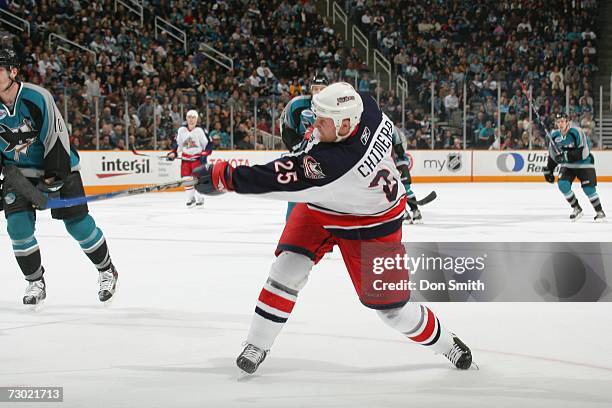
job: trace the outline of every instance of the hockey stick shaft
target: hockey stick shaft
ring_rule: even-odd
[[[560,156],[561,152],[558,147],[554,142],[549,132],[541,118],[538,111],[535,106],[534,102],[521,81],[518,81],[524,95],[525,95],[540,126],[544,131],[546,136],[551,144],[554,151]]]
[[[151,155],[139,152],[138,153],[135,149],[131,149],[131,152],[135,155],[143,157],[156,158],[162,160],[169,160],[166,155],[159,156],[155,155]]]
[[[70,198],[50,198],[45,194],[34,186],[21,172],[16,166],[4,166],[3,172],[5,176],[5,183],[14,188],[22,194],[37,208],[42,210],[47,209],[67,208],[88,203],[89,202],[105,200],[115,198],[142,194],[161,191],[184,186],[185,187],[194,186],[198,181],[192,177],[170,182],[130,189],[116,191],[108,193],[95,195]]]
[[[48,199],[45,209],[49,209],[66,208],[84,204],[90,202],[105,200],[115,198],[130,196],[162,191],[174,188],[194,186],[198,181],[193,178],[187,178],[171,182],[130,189],[122,190],[101,194],[73,198],[57,199],[52,198]]]
[[[150,155],[138,152],[134,149],[132,149],[131,152],[136,155],[139,156],[145,157],[156,158],[162,160],[172,161],[173,159],[171,159],[166,156],[162,156]],[[193,162],[198,160],[199,158],[198,157],[194,158],[190,158],[178,157],[178,155],[175,159],[187,161]]]

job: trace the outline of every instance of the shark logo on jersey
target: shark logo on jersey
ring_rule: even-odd
[[[303,163],[304,173],[305,177],[311,179],[322,179],[326,177],[326,176],[322,170],[320,163],[315,160],[312,156],[306,155],[303,159]]]
[[[7,112],[4,110],[0,110],[0,120],[5,118],[7,116]]]
[[[25,119],[19,127],[12,129],[4,124],[0,124],[0,140],[1,140],[8,145],[4,149],[5,154],[15,150],[14,160],[19,161],[19,154],[27,155],[29,146],[35,141],[38,136],[38,131],[34,129],[30,120]]]

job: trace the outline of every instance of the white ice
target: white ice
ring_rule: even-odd
[[[120,272],[120,291],[111,307],[103,307],[97,299],[97,273],[58,221],[51,220],[48,213],[38,213],[37,234],[46,270],[48,297],[40,312],[26,312],[20,303],[25,283],[12,254],[9,238],[2,227],[0,253],[3,264],[0,291],[0,386],[64,386],[64,407],[361,407],[612,407],[612,303],[438,303],[430,305],[444,323],[470,345],[480,369],[463,372],[453,369],[445,358],[410,342],[381,323],[375,313],[360,306],[337,252],[316,266],[290,320],[255,377],[239,383],[234,362],[247,333],[256,298],[265,280],[284,221],[285,203],[229,194],[206,199],[205,209],[185,210],[183,193],[162,193],[94,203],[90,210],[107,237],[115,264]],[[574,188],[587,214],[575,224],[568,221],[569,207],[557,189],[546,184],[417,184],[412,187],[419,197],[435,188],[439,199],[422,208],[426,224],[404,227],[405,241],[605,241],[612,237],[612,223],[594,224],[592,209],[576,183]],[[601,184],[599,189],[604,208],[612,202],[612,184]]]

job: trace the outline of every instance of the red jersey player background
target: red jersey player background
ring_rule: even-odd
[[[207,156],[212,152],[212,144],[205,130],[197,126],[198,118],[198,113],[194,110],[189,110],[186,115],[187,126],[183,126],[178,129],[176,140],[176,148],[167,155],[168,159],[173,160],[178,157],[182,160],[181,165],[181,177],[191,176],[194,169],[206,163]],[[203,205],[203,197],[195,191],[193,187],[185,187],[188,198],[186,205],[190,208],[195,205],[199,206]]]
[[[457,368],[468,369],[472,362],[471,350],[453,334],[446,330],[428,307],[409,300],[410,291],[395,291],[379,298],[372,296],[366,281],[370,276],[362,274],[362,248],[367,244],[383,243],[388,247],[401,247],[402,223],[406,204],[405,191],[391,154],[394,123],[379,109],[371,95],[356,92],[350,84],[339,82],[331,85],[313,97],[311,106],[316,118],[314,135],[300,150],[264,165],[231,167],[226,161],[198,168],[194,173],[199,179],[196,189],[204,194],[230,191],[298,202],[288,220],[278,244],[268,278],[259,296],[245,348],[236,361],[243,373],[253,374],[264,360],[274,341],[287,321],[312,268],[331,247],[338,246],[359,299],[367,307],[375,310],[386,324],[404,334],[411,340],[445,355]]]

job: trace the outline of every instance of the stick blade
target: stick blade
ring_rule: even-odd
[[[427,195],[427,196],[420,200],[419,200],[416,202],[419,206],[427,204],[437,198],[437,194],[434,190]]]

